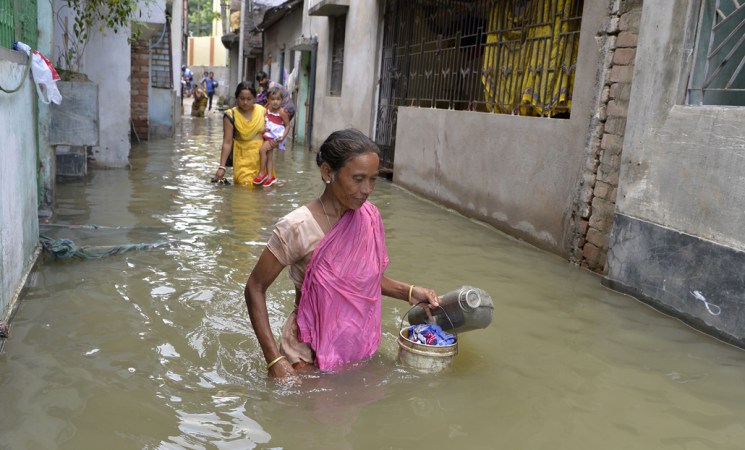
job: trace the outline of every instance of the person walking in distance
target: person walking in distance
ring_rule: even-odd
[[[211,111],[213,97],[214,95],[214,82],[212,77],[209,72],[205,71],[204,76],[200,84],[203,89],[206,93],[208,101],[207,111]]]
[[[193,73],[186,65],[182,65],[182,81],[181,79],[183,90],[183,96],[188,97],[192,94],[193,80]]]

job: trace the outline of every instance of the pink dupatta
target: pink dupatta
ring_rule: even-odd
[[[346,363],[368,358],[376,352],[381,338],[381,281],[389,260],[385,244],[384,229],[377,207],[366,201],[360,209],[347,211],[319,243],[306,269],[297,319],[300,340],[308,344],[315,352],[317,365],[321,370],[326,371]]]

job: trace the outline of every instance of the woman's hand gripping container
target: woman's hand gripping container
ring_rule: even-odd
[[[440,307],[432,311],[434,324],[444,331],[451,331],[454,335],[452,344],[442,345],[428,345],[411,338],[410,334],[413,327],[401,329],[398,338],[399,350],[398,359],[399,363],[422,372],[433,373],[439,372],[449,366],[458,350],[458,342],[457,333],[486,328],[491,322],[493,315],[493,303],[491,298],[484,290],[470,286],[462,286],[461,288],[450,292],[440,297]],[[413,326],[428,324],[428,318],[424,310],[418,305],[409,310],[407,317],[409,323]]]

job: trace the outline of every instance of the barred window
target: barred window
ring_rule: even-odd
[[[697,29],[693,63],[691,68],[686,103],[690,105],[716,105],[745,106],[745,4],[741,5],[737,0],[704,0],[701,5]]]
[[[444,109],[567,119],[570,115],[584,0],[386,0],[379,96],[376,118],[375,140],[382,152],[381,166],[388,171],[393,167],[398,110],[400,106]]]
[[[171,28],[170,16],[160,34],[151,38],[149,43],[150,53],[151,87],[156,88],[170,89],[173,88],[173,78],[171,54],[172,47],[170,38]]]
[[[571,109],[571,100],[577,57],[583,0],[391,0],[387,9],[383,56],[382,90],[394,94],[396,104],[401,105],[551,117],[568,117]]]
[[[344,59],[344,48],[346,21],[346,15],[330,18],[332,27],[331,32],[331,53],[329,91],[329,95],[336,96],[341,96],[342,92],[343,67]]]

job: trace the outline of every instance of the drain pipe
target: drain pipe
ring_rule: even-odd
[[[313,36],[311,39],[311,59],[310,64],[309,93],[308,126],[306,140],[308,144],[309,151],[313,149],[312,142],[313,118],[315,95],[316,73],[318,44],[317,37]]]

